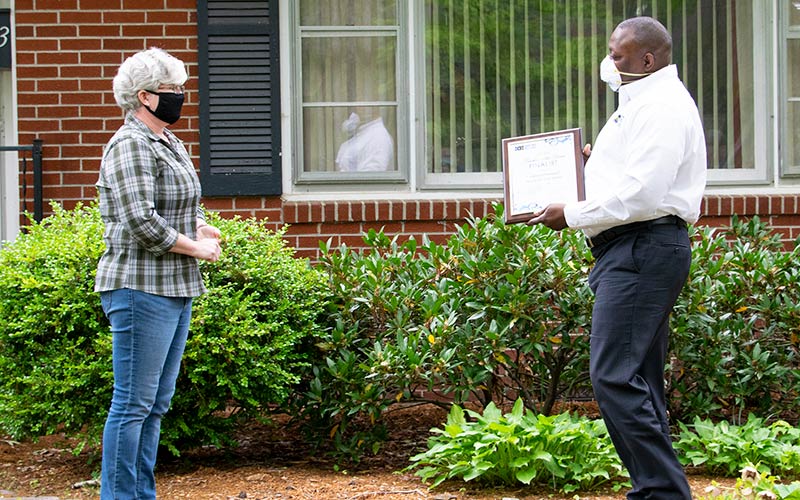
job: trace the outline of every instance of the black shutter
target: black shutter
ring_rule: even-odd
[[[200,129],[200,173],[204,196],[269,195],[281,194],[279,65],[278,60],[278,0],[252,1],[198,0],[198,46]]]

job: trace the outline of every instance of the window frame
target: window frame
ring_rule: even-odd
[[[302,27],[300,23],[300,8],[297,1],[281,2],[288,10],[291,62],[291,99],[292,119],[291,136],[293,157],[292,166],[292,192],[317,192],[322,189],[329,191],[352,191],[354,186],[370,185],[372,189],[396,190],[400,187],[407,189],[410,181],[409,170],[410,159],[409,150],[409,130],[410,101],[404,101],[403,96],[408,95],[409,79],[402,77],[411,63],[408,56],[408,32],[405,2],[398,0],[398,25],[354,26],[350,27],[317,25]],[[303,128],[304,106],[302,94],[303,71],[302,46],[304,38],[339,36],[344,37],[373,36],[384,36],[392,32],[396,33],[395,71],[396,77],[396,101],[379,101],[396,105],[396,147],[395,170],[384,172],[304,172]],[[357,104],[377,104],[371,101],[364,101]]]
[[[780,80],[780,101],[782,105],[778,106],[778,110],[784,110],[783,104],[788,104],[789,94],[788,69],[789,65],[788,54],[788,40],[800,40],[800,24],[793,27],[789,25],[789,15],[784,11],[777,11],[781,29],[780,42],[781,49],[778,73]],[[788,146],[791,142],[789,134],[796,133],[788,122],[788,113],[780,112],[780,130],[781,144],[787,146],[780,149],[780,176],[789,178],[800,176],[800,162],[796,165],[790,164]],[[794,141],[800,141],[800,138],[795,138]],[[800,105],[796,111],[800,113]]]
[[[774,86],[770,82],[776,62],[774,46],[775,28],[774,20],[775,12],[768,2],[755,2],[753,8],[754,34],[762,34],[753,40],[753,52],[755,56],[753,61],[754,95],[754,109],[762,111],[756,115],[753,129],[756,134],[754,138],[754,167],[737,169],[707,169],[707,187],[721,187],[746,185],[751,186],[766,185],[773,181],[773,169],[768,168],[772,161],[773,153],[778,147],[774,131],[775,123],[773,109],[776,98],[773,90]],[[758,54],[765,54],[759,59]]]

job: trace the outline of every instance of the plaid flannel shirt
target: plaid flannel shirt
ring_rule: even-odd
[[[193,297],[203,294],[205,290],[197,259],[186,255],[168,252],[176,243],[181,233],[192,239],[196,238],[196,218],[202,214],[199,204],[201,188],[194,166],[183,144],[168,130],[164,131],[170,142],[162,140],[130,112],[124,123],[105,147],[97,186],[101,215],[105,225],[104,238],[106,249],[99,262],[95,282],[95,292],[127,288],[169,297]]]

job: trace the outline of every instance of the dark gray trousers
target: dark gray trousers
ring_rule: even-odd
[[[629,472],[633,488],[627,495],[629,499],[691,499],[690,488],[672,445],[666,411],[664,370],[668,348],[669,318],[672,308],[687,278],[691,260],[691,250],[686,228],[676,224],[651,225],[620,235],[615,239],[591,250],[597,262],[589,277],[589,286],[595,294],[590,343],[590,375],[596,399],[616,450]]]

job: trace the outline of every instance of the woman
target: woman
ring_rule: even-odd
[[[166,127],[179,120],[187,75],[184,63],[160,49],[154,48],[135,54],[124,61],[113,81],[115,101],[126,113],[125,122],[105,147],[97,184],[106,250],[99,261],[95,286],[112,330],[114,386],[110,409],[104,429],[101,482],[101,500],[156,499],[154,472],[162,418],[171,401],[189,329],[192,299],[205,291],[197,259],[215,262],[220,256],[219,230],[205,223],[199,204],[200,186],[194,167],[183,145]]]

